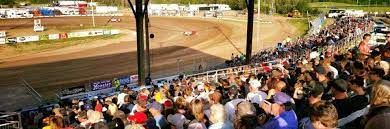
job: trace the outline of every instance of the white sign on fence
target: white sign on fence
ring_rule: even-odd
[[[111,30],[111,34],[113,35],[121,33],[120,32],[120,30],[118,30],[114,29],[116,30]]]
[[[6,32],[4,31],[0,31],[0,38],[5,38],[6,36]]]
[[[59,39],[59,34],[49,34],[49,40],[52,40]]]
[[[24,42],[28,42],[39,41],[39,36],[23,36],[21,37],[17,37],[17,40],[15,40],[19,43]]]
[[[0,38],[0,44],[5,44],[6,42],[6,38]]]

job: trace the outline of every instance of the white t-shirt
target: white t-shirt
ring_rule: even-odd
[[[129,95],[125,93],[120,93],[117,98],[118,98],[117,103],[119,106],[120,107],[123,103],[124,105],[124,99],[126,95]]]
[[[236,99],[232,100],[226,103],[224,107],[225,109],[225,111],[227,115],[227,120],[234,121],[236,108],[237,104],[243,101],[246,101],[243,99]]]

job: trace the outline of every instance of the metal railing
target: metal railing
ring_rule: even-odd
[[[22,129],[21,116],[21,114],[16,112],[0,112],[0,129]]]

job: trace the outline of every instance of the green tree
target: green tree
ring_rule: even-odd
[[[15,0],[0,0],[0,5],[14,5],[16,3]]]

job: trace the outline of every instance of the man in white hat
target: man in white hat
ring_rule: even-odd
[[[261,88],[261,82],[256,79],[255,79],[249,82],[249,93],[247,95],[246,100],[251,101],[249,102],[254,103],[261,104],[263,100],[267,97],[267,94],[261,91],[259,91],[260,86]]]

